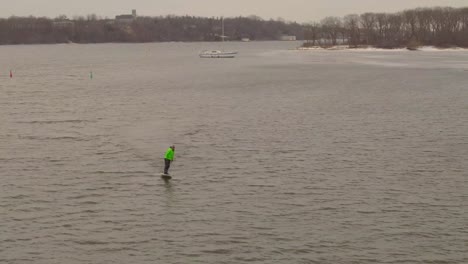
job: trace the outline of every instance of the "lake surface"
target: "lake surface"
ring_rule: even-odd
[[[249,43],[225,43],[226,48],[240,51],[237,59],[199,59],[198,52],[203,49],[220,48],[211,43],[0,46],[0,263],[16,264],[85,263],[463,263],[468,263],[468,51],[296,51],[297,42],[253,42]],[[176,160],[170,171],[174,178],[166,184],[161,178],[164,151],[172,144],[176,144]],[[14,75],[11,80],[8,75],[11,68]]]

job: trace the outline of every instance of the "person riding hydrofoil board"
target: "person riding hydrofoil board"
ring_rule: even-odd
[[[165,154],[164,161],[165,161],[164,174],[169,175],[169,173],[168,172],[172,162],[173,162],[175,154],[175,146],[173,145],[169,147]]]

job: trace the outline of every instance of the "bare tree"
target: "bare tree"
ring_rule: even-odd
[[[307,46],[315,46],[319,43],[320,31],[321,27],[319,23],[314,22],[305,26],[305,33],[304,38],[308,44]]]
[[[363,30],[364,41],[366,45],[375,44],[376,36],[376,28],[377,22],[376,15],[372,13],[366,13],[361,15],[361,26]]]
[[[322,31],[326,39],[333,45],[337,45],[337,41],[340,33],[342,30],[342,22],[340,18],[336,17],[326,17],[321,21],[322,27]]]
[[[361,45],[361,38],[360,31],[361,33],[360,24],[360,17],[357,15],[352,14],[354,15],[349,15],[345,16],[344,21],[344,27],[346,30],[347,34],[347,38],[349,47],[357,47],[360,43]]]

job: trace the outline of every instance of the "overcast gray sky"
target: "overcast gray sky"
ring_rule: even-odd
[[[55,17],[60,14],[64,14],[70,17],[95,13],[100,16],[112,18],[117,14],[130,13],[130,9],[136,9],[139,15],[151,16],[172,14],[177,15],[216,16],[238,16],[257,15],[265,19],[282,17],[287,20],[302,22],[307,22],[319,20],[327,16],[341,16],[354,13],[375,12],[392,12],[417,7],[440,6],[448,6],[457,7],[468,6],[468,0],[0,0],[0,17],[8,17],[13,15],[24,16],[29,15]]]

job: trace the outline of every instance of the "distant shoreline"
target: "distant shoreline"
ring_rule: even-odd
[[[22,46],[45,45],[89,45],[112,44],[157,44],[180,43],[217,43],[219,44],[223,42],[217,41],[154,41],[152,42],[99,42],[95,43],[89,42],[69,42],[47,43],[26,43],[4,44],[0,44],[0,47],[5,46]],[[300,40],[294,41],[289,41],[277,40],[271,39],[273,40],[257,40],[243,41],[239,40],[227,41],[223,43],[244,43],[265,42],[276,42],[289,43],[300,42]]]

